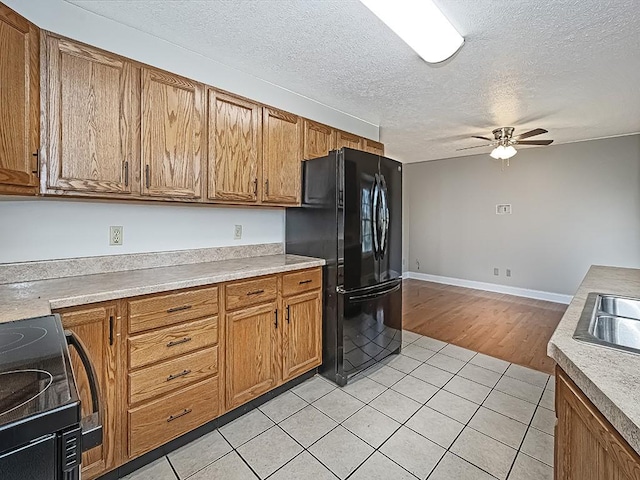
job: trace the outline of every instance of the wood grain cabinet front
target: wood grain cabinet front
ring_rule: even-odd
[[[306,160],[325,156],[336,147],[336,131],[330,127],[308,120],[304,120],[304,151],[303,158]]]
[[[36,195],[38,191],[38,165],[40,112],[39,91],[40,85],[39,70],[39,31],[35,26],[12,10],[0,3],[0,194]]]
[[[363,150],[363,139],[356,135],[342,131],[338,130],[336,138],[336,148],[340,149],[344,147],[350,148],[358,150]]]
[[[120,386],[118,371],[118,365],[120,354],[120,322],[116,303],[105,303],[61,310],[56,312],[61,315],[63,327],[74,332],[86,347],[89,358],[97,374],[102,407],[101,418],[103,426],[103,435],[102,444],[82,454],[82,479],[92,479],[116,467],[120,459],[121,434],[120,423],[121,405],[118,394]],[[82,405],[82,417],[91,414],[91,396],[88,378],[79,356],[74,350],[70,349],[71,362],[77,387]]]
[[[384,155],[384,146],[382,143],[367,139],[368,138],[362,138],[362,149],[367,152],[382,156]]]
[[[156,69],[142,68],[141,120],[143,180],[142,185],[142,194],[146,195],[188,200],[201,199],[203,194],[202,172],[207,172],[202,167],[206,154],[206,146],[205,89],[203,85],[188,79]]]
[[[322,356],[322,291],[317,289],[312,291],[283,299],[284,313],[284,320],[282,324],[282,382],[288,381],[320,365]]]
[[[300,203],[301,187],[301,163],[303,156],[303,123],[302,118],[292,114],[266,107],[263,110],[263,181],[262,202],[284,205],[296,205]]]
[[[554,468],[555,480],[640,480],[640,457],[560,367],[556,367],[556,410],[557,420],[555,432],[555,451]]]
[[[257,104],[244,99],[208,89],[208,99],[209,103],[208,116],[208,199],[233,202],[256,203],[259,199],[258,194],[261,189],[261,182],[259,177],[262,158],[262,128],[261,107]]]
[[[135,186],[134,176],[139,172],[139,160],[135,155],[135,130],[132,89],[134,72],[133,64],[118,56],[69,40],[46,34],[46,146],[46,189],[52,193],[127,194],[140,189]]]

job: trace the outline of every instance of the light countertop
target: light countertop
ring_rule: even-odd
[[[582,283],[548,344],[548,353],[568,375],[636,451],[640,454],[640,355],[577,341],[572,338],[589,292],[607,293],[640,298],[640,269],[634,269],[598,266],[592,266]]]
[[[324,265],[324,260],[314,258],[281,254],[162,267],[78,276],[17,283],[0,284],[0,322],[3,322],[49,314],[54,309],[112,300],[173,290],[207,285],[246,278],[316,267]]]

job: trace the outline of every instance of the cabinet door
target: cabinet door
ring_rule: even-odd
[[[384,155],[384,146],[382,143],[374,141],[369,139],[363,138],[362,141],[362,149],[367,152],[382,156]]]
[[[103,443],[82,454],[82,479],[90,479],[116,467],[120,455],[119,426],[120,405],[118,401],[117,372],[119,341],[116,322],[116,308],[114,304],[105,304],[77,309],[77,308],[60,311],[64,328],[73,331],[81,339],[88,351],[88,355],[98,377],[99,389],[101,394],[103,433]],[[88,379],[81,361],[75,350],[71,347],[70,352],[74,375],[82,404],[82,417],[91,413],[91,397]]]
[[[582,392],[567,376],[561,369],[556,368],[556,406],[557,422],[555,434],[555,480],[640,480],[640,457],[628,444]]]
[[[204,136],[206,127],[204,113],[204,86],[188,79],[157,70],[144,68],[142,72],[142,132],[143,194],[153,196],[193,199],[202,197],[201,166],[203,156]]]
[[[46,45],[48,70],[47,93],[48,102],[47,127],[48,149],[47,161],[48,177],[47,189],[99,193],[131,193],[130,169],[134,168],[132,154],[135,131],[133,123],[131,78],[133,67],[131,63],[114,55],[64,39],[48,36]]]
[[[337,138],[336,142],[337,144],[336,148],[338,149],[346,147],[358,150],[362,150],[362,141],[361,137],[342,131],[337,131]]]
[[[36,27],[0,2],[0,182],[0,193],[36,194],[38,182],[37,174],[38,166],[39,133],[39,33]]]
[[[306,160],[328,155],[328,152],[335,148],[336,136],[336,131],[327,126],[307,120],[304,120],[304,153],[303,158]]]
[[[208,198],[221,200],[253,203],[258,201],[258,169],[261,158],[261,109],[257,104],[209,89],[208,93],[209,97],[208,128],[209,133],[208,150]]]
[[[277,331],[281,323],[278,315],[276,302],[273,302],[227,314],[226,319],[227,334],[226,339],[226,387],[227,409],[232,409],[272,389],[277,383],[277,377],[275,357],[278,346]]]
[[[284,299],[285,319],[283,323],[282,349],[283,383],[321,364],[322,346],[321,332],[322,328],[322,309],[321,290],[312,292],[291,297]]]
[[[300,200],[302,148],[302,119],[294,115],[284,112],[269,108],[264,108],[263,117],[263,180],[264,184],[262,198],[263,202],[282,204],[298,204]]]

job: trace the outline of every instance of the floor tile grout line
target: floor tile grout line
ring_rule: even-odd
[[[169,455],[164,455],[171,469],[172,470],[176,480],[180,480],[181,478],[178,474],[173,465],[171,461],[168,456]]]

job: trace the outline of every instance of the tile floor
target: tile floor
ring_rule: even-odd
[[[364,372],[343,389],[316,376],[234,421],[127,476],[127,480],[198,480],[213,479],[236,480],[336,479],[369,480],[382,479],[475,480],[551,480],[553,476],[554,379],[545,374],[410,332],[404,332],[403,352]]]

